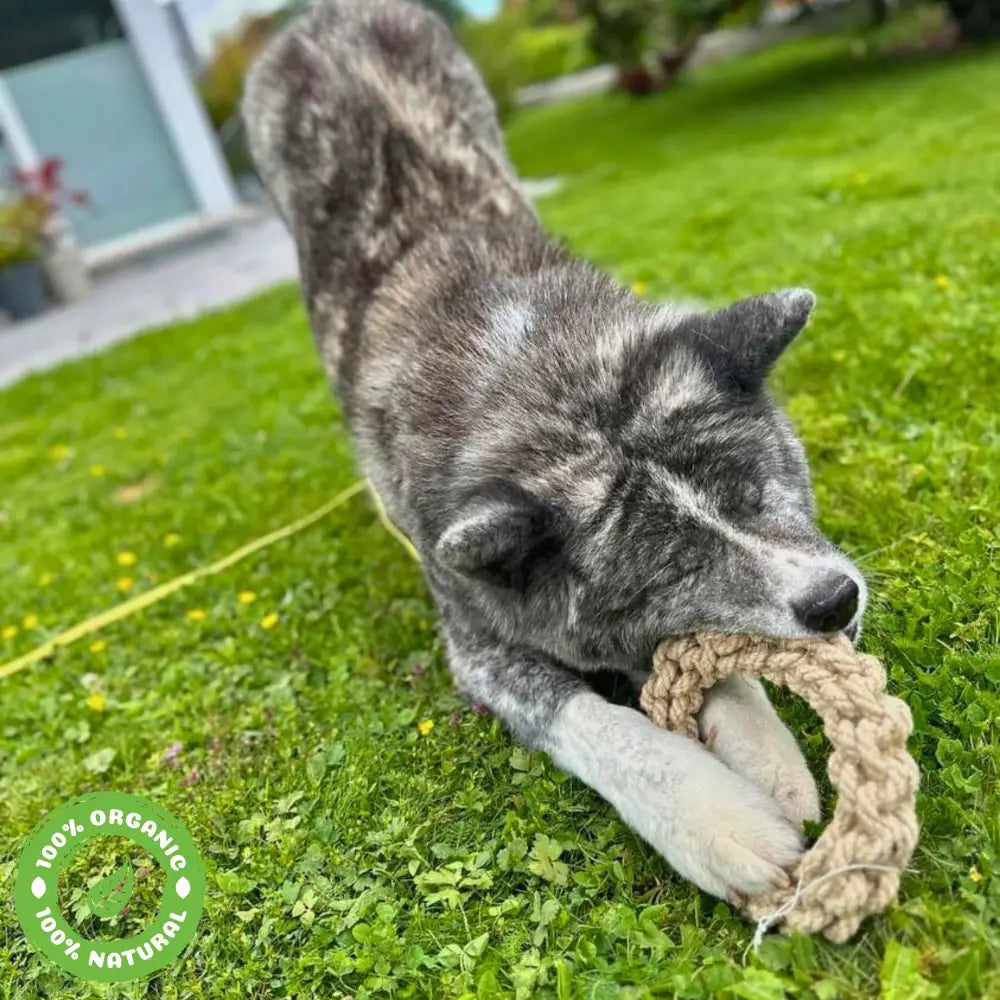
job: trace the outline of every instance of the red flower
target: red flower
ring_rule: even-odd
[[[64,190],[61,177],[65,161],[58,157],[46,157],[35,167],[27,170],[15,169],[11,173],[15,184],[29,198],[43,199],[52,211],[57,210],[66,199],[77,205],[90,205],[90,199],[86,192],[78,189]]]
[[[58,191],[60,187],[60,176],[63,164],[61,159],[54,157],[49,157],[42,161],[38,169],[42,186],[44,191],[54,193]]]

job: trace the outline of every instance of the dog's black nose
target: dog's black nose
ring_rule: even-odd
[[[859,589],[855,581],[845,575],[836,575],[827,579],[799,600],[792,603],[792,609],[801,624],[812,631],[827,633],[834,633],[847,627],[857,613],[859,598]]]

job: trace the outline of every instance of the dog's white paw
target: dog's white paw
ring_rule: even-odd
[[[789,871],[802,854],[801,834],[779,810],[776,803],[753,784],[731,771],[719,761],[707,755],[710,763],[701,763],[682,792],[678,820],[669,848],[663,852],[678,871],[707,892],[734,901],[774,888],[791,885]]]
[[[805,820],[816,821],[820,818],[820,803],[815,781],[793,736],[781,721],[767,697],[761,684],[739,675],[734,675],[710,689],[698,718],[699,733],[706,746],[734,771],[747,779],[776,802],[783,815],[799,829]]]
[[[731,770],[698,741],[654,726],[647,717],[629,708],[612,705],[592,693],[571,698],[553,727],[549,749],[559,764],[584,780],[615,806],[624,820],[683,876],[707,891],[728,900],[789,884],[788,870],[801,855],[801,835],[781,812],[775,801],[745,778]]]

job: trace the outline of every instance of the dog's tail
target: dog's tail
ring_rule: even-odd
[[[331,253],[365,259],[376,269],[405,250],[419,235],[485,200],[519,200],[516,178],[506,157],[493,102],[474,66],[458,46],[446,25],[435,15],[410,0],[320,0],[269,44],[248,77],[243,109],[252,153],[267,187],[306,257]],[[334,283],[345,274],[329,274]]]

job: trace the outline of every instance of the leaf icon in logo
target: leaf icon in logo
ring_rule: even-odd
[[[114,873],[99,880],[87,892],[87,903],[92,914],[105,919],[110,919],[119,913],[129,901],[133,893],[134,873],[130,860],[127,858],[121,867]]]

